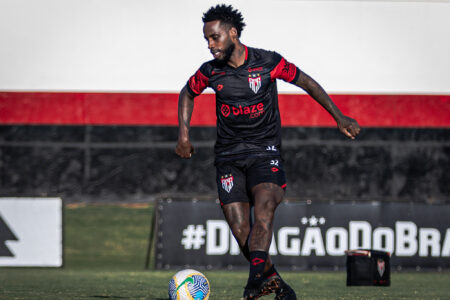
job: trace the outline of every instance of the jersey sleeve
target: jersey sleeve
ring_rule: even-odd
[[[271,77],[272,80],[279,79],[281,79],[287,82],[291,83],[295,83],[297,80],[299,76],[301,71],[300,70],[297,66],[292,63],[289,62],[279,54],[275,52],[274,56],[274,60],[275,66],[270,73]]]
[[[197,70],[195,74],[190,77],[186,85],[187,89],[190,93],[193,96],[197,96],[201,94],[208,86],[209,84],[208,69],[206,65],[204,64]]]

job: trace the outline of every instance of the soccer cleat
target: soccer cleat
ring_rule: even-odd
[[[296,295],[293,289],[281,279],[277,274],[266,279],[261,285],[258,296],[260,297],[275,292],[276,295],[274,299],[277,300],[297,300]]]
[[[243,296],[245,300],[256,300],[263,296],[268,295],[272,293],[276,293],[274,300],[297,300],[296,294],[294,290],[287,284],[277,275],[267,278],[258,285],[252,286],[248,284],[245,288]]]
[[[277,300],[297,300],[296,294],[294,290],[280,278],[280,283],[275,290],[276,296],[274,299]]]
[[[256,300],[260,298],[259,294],[259,290],[257,289],[249,289],[247,288],[244,290],[243,299],[248,300]]]
[[[256,300],[265,295],[269,295],[272,291],[268,288],[269,286],[268,282],[267,284],[268,279],[265,280],[260,280],[252,282],[250,280],[247,284],[244,291],[243,298],[246,300]]]
[[[260,290],[262,286],[262,284],[258,284],[256,283],[250,284],[252,283],[248,282],[244,290],[244,292],[243,296],[244,300],[255,300],[259,299],[262,295],[260,295]]]

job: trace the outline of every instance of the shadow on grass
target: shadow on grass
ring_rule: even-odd
[[[135,299],[135,297],[128,297],[112,295],[93,295],[88,297],[92,298],[107,299]],[[151,297],[148,299],[155,300],[171,300],[168,298],[155,298]]]

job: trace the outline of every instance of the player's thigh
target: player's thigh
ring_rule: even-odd
[[[250,187],[252,198],[254,205],[255,221],[262,219],[267,220],[272,220],[275,209],[282,200],[284,196],[284,190],[286,186],[286,178],[283,163],[281,158],[259,158],[252,163],[247,172],[247,185]]]
[[[278,185],[274,183],[268,182],[258,184],[252,188],[252,192],[254,205],[254,214],[255,222],[262,220],[270,225],[277,207],[281,202],[284,196],[284,190]]]
[[[241,246],[244,245],[250,230],[250,213],[249,196],[246,184],[246,176],[242,169],[231,162],[224,162],[216,165],[216,179],[219,198],[225,218],[227,221],[233,234]]]
[[[246,176],[242,169],[238,167],[231,162],[223,162],[216,165],[216,180],[219,199],[222,206],[232,203],[237,202],[249,202],[249,196],[247,190],[246,180]]]
[[[253,201],[259,198],[266,199],[268,195],[273,195],[277,200],[281,201],[286,185],[286,177],[283,163],[281,158],[273,157],[275,158],[259,158],[254,160],[247,170],[247,185],[251,192]]]

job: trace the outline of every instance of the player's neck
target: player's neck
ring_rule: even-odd
[[[234,50],[228,62],[228,65],[234,68],[238,68],[239,67],[245,63],[245,59],[246,55],[245,46],[239,42],[236,45]]]

